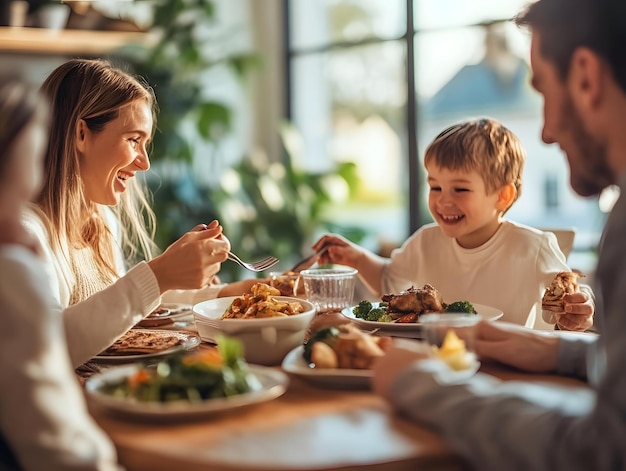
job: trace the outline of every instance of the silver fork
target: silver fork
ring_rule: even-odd
[[[229,251],[228,255],[228,259],[235,262],[241,266],[251,271],[258,272],[263,271],[273,266],[279,262],[279,259],[272,256],[267,257],[252,263],[245,262],[243,261],[233,253]]]

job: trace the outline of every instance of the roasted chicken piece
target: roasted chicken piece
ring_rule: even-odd
[[[443,300],[441,295],[436,288],[429,284],[425,284],[420,291],[418,290],[419,294],[424,311],[422,312],[440,312],[444,310],[443,304]]]
[[[431,284],[426,284],[421,288],[416,288],[412,287],[397,294],[386,294],[381,297],[382,301],[387,302],[389,307],[388,311],[393,316],[394,313],[399,314],[405,314],[410,313],[421,314],[425,312],[436,312],[443,311],[443,300],[441,295]]]
[[[388,303],[389,308],[388,312],[406,313],[413,312],[418,313],[422,312],[423,308],[418,292],[418,288],[411,287],[410,289],[404,290],[397,294],[386,294],[381,297],[381,300]]]

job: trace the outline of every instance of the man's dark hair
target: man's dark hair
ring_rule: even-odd
[[[587,47],[607,61],[613,72],[616,81],[626,94],[626,1],[622,0],[541,0],[531,4],[514,19],[518,26],[527,26],[539,33],[541,38],[540,51],[544,58],[554,63],[561,79],[565,80],[569,72],[571,59],[574,50],[579,47]]]

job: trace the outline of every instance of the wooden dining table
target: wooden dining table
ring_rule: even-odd
[[[410,421],[394,412],[384,400],[369,390],[348,390],[323,388],[292,375],[286,393],[273,400],[190,421],[168,423],[145,421],[112,415],[96,407],[91,407],[92,414],[116,445],[121,464],[131,471],[293,471],[368,470],[387,471],[420,470],[466,470],[468,466],[434,432]],[[571,378],[545,375],[531,375],[493,364],[481,366],[481,371],[505,380],[519,380],[546,384],[559,388],[586,388],[585,383]]]

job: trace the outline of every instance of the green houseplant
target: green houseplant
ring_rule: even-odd
[[[238,255],[249,260],[270,254],[280,257],[285,269],[291,261],[300,257],[316,230],[334,228],[324,219],[324,207],[333,201],[332,185],[347,188],[350,194],[358,182],[353,164],[346,163],[319,174],[307,172],[297,154],[285,144],[285,154],[277,161],[246,157],[226,172],[219,184],[209,185],[198,181],[191,169],[198,142],[213,142],[231,129],[232,110],[221,101],[205,98],[203,75],[212,68],[226,66],[242,79],[261,63],[258,56],[247,53],[222,55],[213,48],[207,53],[201,31],[217,19],[213,0],[163,0],[154,4],[154,19],[151,31],[158,39],[150,45],[134,45],[120,49],[114,58],[129,66],[134,73],[145,78],[154,89],[159,105],[158,130],[154,138],[151,159],[156,170],[149,172],[147,181],[152,191],[158,224],[156,242],[162,249],[196,224],[218,218]],[[242,277],[240,269],[233,264],[224,264],[221,276],[226,281]],[[284,137],[295,130],[285,126],[282,131]]]
[[[364,235],[359,229],[336,226],[326,218],[325,209],[355,194],[359,182],[355,164],[350,162],[339,163],[323,172],[311,172],[306,169],[303,160],[296,147],[289,144],[298,133],[291,125],[284,124],[280,133],[286,151],[280,161],[271,161],[261,154],[245,159],[225,173],[219,187],[211,189],[211,196],[218,209],[219,218],[226,230],[232,244],[243,258],[256,259],[270,254],[279,258],[282,262],[275,268],[286,270],[307,251],[317,233],[321,231],[340,231],[358,242]],[[234,278],[238,272],[235,267],[224,266],[224,270]]]
[[[144,44],[135,44],[124,47],[117,51],[113,59],[145,79],[155,92],[160,109],[155,136],[150,154],[154,169],[147,176],[147,181],[152,191],[158,221],[156,241],[161,248],[165,247],[197,223],[214,219],[217,214],[206,192],[192,175],[190,168],[198,144],[211,142],[218,136],[228,132],[231,126],[231,109],[219,100],[207,98],[204,93],[207,85],[203,80],[206,72],[220,66],[226,66],[240,77],[247,75],[250,69],[259,63],[258,57],[247,53],[222,56],[205,50],[207,41],[203,34],[207,27],[216,22],[216,9],[213,0],[161,0],[153,3],[153,21],[149,33],[152,40]],[[170,171],[173,166],[176,172]]]

